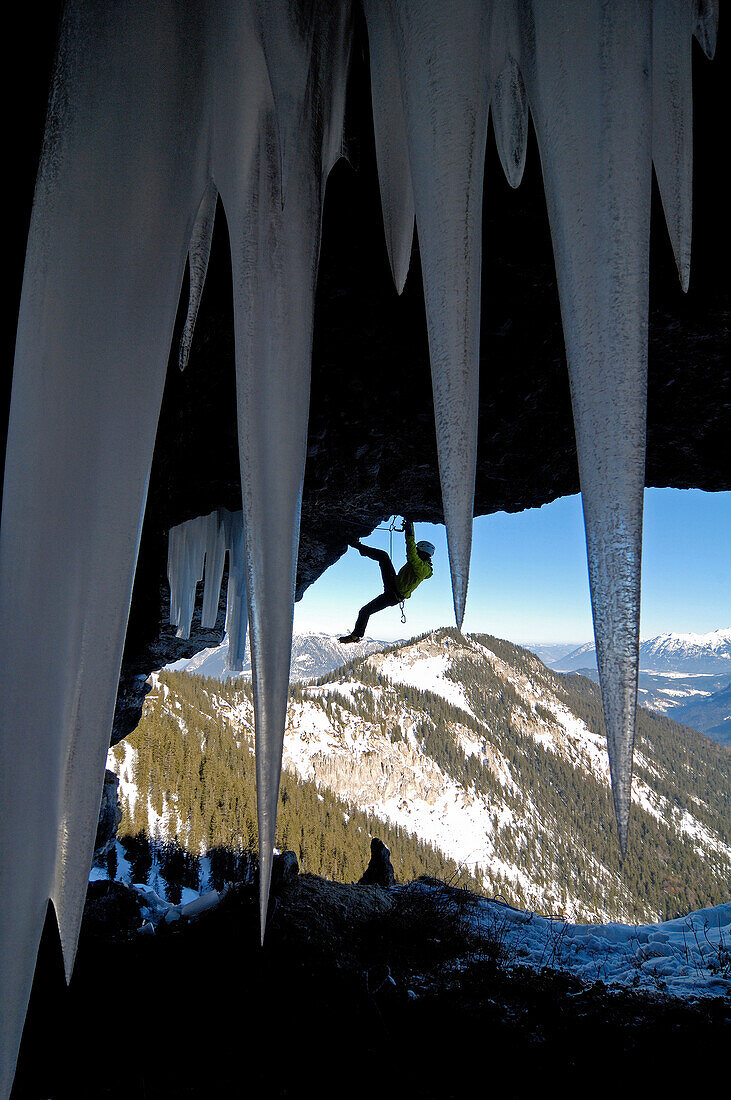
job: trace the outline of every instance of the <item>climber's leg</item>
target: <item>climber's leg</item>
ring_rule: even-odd
[[[352,544],[361,554],[377,562],[380,568],[385,592],[395,594],[396,590],[396,573],[388,553],[384,550],[371,547],[359,542]]]
[[[344,636],[339,639],[343,643],[359,641],[363,636],[368,622],[371,615],[387,607],[396,606],[399,602],[398,598],[390,593],[383,593],[360,609],[355,626],[351,635]]]

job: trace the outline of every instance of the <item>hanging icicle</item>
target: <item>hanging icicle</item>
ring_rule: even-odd
[[[378,0],[363,0],[368,24],[372,107],[379,183],[388,258],[397,293],[402,293],[407,277],[412,249],[414,225],[414,201],[408,157],[408,146],[398,62],[392,27],[387,6]]]
[[[213,181],[208,181],[193,228],[189,250],[189,275],[190,283],[188,308],[179,350],[179,366],[182,372],[187,365],[191,349],[195,326],[208,268],[214,227],[217,198],[217,190]]]
[[[374,20],[373,5],[366,5],[366,18],[374,28],[370,40],[372,64],[388,75],[393,64],[391,41],[395,43],[408,143],[408,154],[423,272],[443,507],[447,533],[456,621],[460,628],[464,614],[470,563],[477,439],[482,203],[482,192],[489,97],[488,58],[489,20],[487,7],[478,0],[464,0],[447,6],[439,0],[395,0],[387,4],[390,34],[383,28],[384,11]]]
[[[313,313],[325,178],[341,151],[346,71],[350,38],[349,6],[333,2],[313,6],[314,26],[300,26],[294,2],[287,23],[291,51],[268,50],[263,76],[272,83],[285,115],[278,124],[272,107],[263,103],[254,127],[249,123],[250,97],[226,98],[216,120],[215,174],[229,225],[233,276],[239,442],[255,720],[260,867],[260,907],[263,938],[270,882],[288,691],[300,509],[306,450]],[[243,22],[218,46],[225,70],[244,91],[252,80],[261,80]],[[285,207],[281,207],[280,136],[294,133],[294,117],[300,133],[289,162]],[[311,50],[319,61],[305,84],[300,80]]]
[[[553,242],[571,390],[586,533],[593,616],[614,797],[622,852],[627,842],[637,690],[646,404],[649,227],[650,223],[652,113],[652,9],[622,0],[608,6],[597,0],[575,0],[557,6],[549,0],[534,0],[521,6],[521,63],[537,135]]]
[[[517,60],[520,54],[519,23],[517,13],[517,0],[499,0],[492,6],[492,19],[490,39],[490,78],[492,82],[491,109],[498,153],[507,180],[511,187],[517,188],[521,181],[525,164],[528,132],[528,103],[522,74]]]

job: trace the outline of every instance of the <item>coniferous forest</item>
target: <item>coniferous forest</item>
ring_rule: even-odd
[[[239,687],[174,671],[161,675],[159,693],[147,702],[143,719],[128,741],[135,750],[134,783],[138,791],[147,793],[147,798],[121,799],[124,814],[117,833],[137,874],[134,881],[146,881],[154,859],[160,865],[164,881],[193,886],[198,874],[198,857],[205,852],[211,860],[211,885],[219,889],[224,882],[246,877],[258,845],[254,750],[250,740],[233,740],[230,728],[211,714],[211,697],[224,696],[234,703],[243,695],[250,695],[250,684]],[[376,818],[283,770],[277,824],[277,848],[294,851],[303,870],[348,883],[360,878],[369,860],[371,837],[378,836],[390,850],[398,879],[405,882],[426,874],[478,890],[480,882],[437,850],[406,831]],[[121,762],[126,752],[123,742],[112,751]],[[174,697],[173,714],[163,702]],[[150,817],[157,821],[157,829],[150,827]]]
[[[290,712],[314,707],[337,738],[356,726],[386,745],[408,740],[463,790],[497,808],[491,825],[493,849],[501,865],[519,868],[521,875],[461,866],[422,839],[334,794],[328,787],[283,771],[277,827],[277,847],[294,851],[303,870],[346,882],[358,880],[368,861],[371,836],[378,835],[391,850],[397,878],[405,882],[427,873],[544,913],[559,911],[577,897],[586,916],[639,921],[667,919],[727,900],[731,841],[731,754],[702,735],[639,709],[635,774],[664,808],[662,816],[640,804],[633,804],[630,849],[623,864],[619,858],[610,788],[568,754],[551,751],[535,735],[535,723],[549,725],[554,716],[539,699],[558,698],[594,735],[605,735],[598,686],[580,675],[551,673],[534,655],[507,642],[479,634],[468,643],[457,632],[445,628],[428,636],[428,646],[451,646],[448,674],[469,702],[469,712],[433,692],[389,680],[373,656],[353,662],[309,685],[291,687]],[[180,672],[166,672],[158,676],[137,730],[113,750],[124,816],[119,831],[135,882],[163,877],[170,901],[178,901],[181,888],[200,884],[202,855],[213,887],[249,876],[258,843],[250,684],[245,680],[223,682]],[[518,676],[541,685],[530,704],[516,683],[483,659],[486,648]],[[530,832],[518,826],[528,792],[541,813]],[[704,847],[681,823],[692,809],[694,827],[715,839]],[[461,732],[480,742],[481,752],[465,752]],[[493,761],[501,759],[513,780],[507,785]],[[531,878],[532,894],[525,894],[522,875]]]

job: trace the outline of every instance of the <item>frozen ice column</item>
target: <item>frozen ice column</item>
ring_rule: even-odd
[[[371,93],[377,164],[387,251],[391,270],[397,292],[401,294],[407,277],[412,249],[414,225],[414,203],[408,155],[408,145],[399,71],[399,61],[394,40],[394,34],[387,5],[377,0],[364,0],[369,40]]]
[[[301,498],[306,453],[313,309],[324,185],[331,166],[340,155],[346,69],[350,39],[349,6],[334,2],[313,5],[314,28],[296,33],[299,22],[293,17],[284,23],[292,32],[289,50],[268,50],[265,69],[259,72],[260,59],[249,46],[239,7],[225,7],[220,14],[224,34],[217,62],[239,88],[258,80],[274,88],[279,118],[263,97],[252,124],[252,100],[245,96],[221,98],[216,119],[215,176],[229,224],[233,277],[239,440],[247,585],[254,688],[260,854],[260,905],[263,936],[270,881],[287,702]],[[284,205],[282,199],[280,136],[291,134],[294,114],[298,117],[299,137],[289,165]],[[300,51],[317,58],[305,84],[298,79],[304,63]]]
[[[225,667],[233,671],[242,671],[246,655],[246,648],[248,620],[245,547],[243,523],[243,513],[239,511],[228,515],[225,527],[227,534],[226,540],[229,556],[229,568],[227,594],[226,621],[225,625],[228,638],[228,648]]]
[[[168,579],[170,587],[170,622],[177,627],[177,637],[187,639],[190,635],[191,623],[194,609],[197,583],[203,579],[205,562],[207,558],[207,546],[209,517],[197,517],[170,529],[168,540]]]
[[[557,5],[549,0],[525,0],[521,5],[521,64],[537,134],[553,241],[571,391],[585,522],[594,625],[620,845],[626,849],[630,805],[639,640],[640,579],[645,450],[649,232],[652,124],[652,6],[618,0],[608,5],[596,0],[572,0]]]
[[[0,1097],[8,1096],[48,898],[54,900],[67,972],[72,968],[92,853],[155,432],[191,228],[204,186],[199,99],[190,74],[200,72],[200,38],[191,31],[185,5],[130,2],[122,6],[72,0],[66,5],[29,236],[17,336],[0,543],[0,802],[0,895]],[[43,624],[43,638],[28,629],[28,622]]]
[[[425,295],[441,485],[457,625],[462,626],[470,563],[477,439],[481,270],[482,198],[489,95],[488,53],[489,8],[479,0],[462,0],[448,5],[439,0],[389,0],[387,7],[398,62]],[[367,4],[366,17],[375,29],[370,39],[376,70],[388,74],[392,62],[390,37],[374,14],[374,4]]]

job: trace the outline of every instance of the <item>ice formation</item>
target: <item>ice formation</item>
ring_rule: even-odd
[[[230,670],[241,671],[245,657],[248,621],[243,513],[219,509],[204,517],[197,517],[170,529],[168,537],[168,578],[170,589],[170,623],[176,626],[178,638],[188,638],[195,604],[197,584],[204,579],[201,621],[202,628],[212,628],[216,623],[225,559],[228,551],[228,579],[225,627],[228,641],[227,666]]]
[[[190,256],[190,301],[179,361],[186,362],[205,274],[217,196],[227,211],[233,270],[238,415],[244,523],[235,540],[225,524],[200,524],[174,549],[172,614],[184,634],[203,556],[211,564],[203,621],[211,622],[226,542],[231,558],[228,622],[237,661],[249,609],[255,694],[262,921],[266,910],[286,706],[300,505],[307,429],[312,319],[325,180],[340,151],[352,12],[347,0],[250,0],[233,5],[207,0],[133,0],[123,5],[67,0],[26,255],[7,450],[0,555],[1,786],[0,1097],[10,1088],[47,900],[54,900],[67,969],[72,967],[88,873],[160,402],[186,259]],[[415,216],[424,277],[440,468],[457,621],[461,623],[468,581],[476,447],[483,172],[488,110],[492,110],[501,162],[511,186],[521,179],[529,109],[537,132],[554,246],[576,428],[598,656],[621,844],[626,845],[636,689],[644,450],[650,168],[653,159],[682,281],[687,282],[691,230],[690,36],[713,53],[719,5],[705,0],[566,0],[363,1],[370,42],[377,152],[389,258],[398,289],[406,277]],[[27,622],[45,624],[40,644]]]
[[[471,546],[477,440],[481,263],[482,195],[489,98],[488,65],[489,7],[478,0],[463,0],[447,6],[438,0],[395,0],[384,5],[366,3],[366,19],[377,26],[371,40],[371,70],[383,74],[382,83],[393,79],[394,50],[403,106],[410,172],[423,275],[442,494],[457,624],[461,626],[465,607]],[[386,168],[403,167],[390,160]],[[374,21],[374,8],[383,8]]]
[[[399,72],[399,60],[387,6],[377,0],[364,0],[368,25],[373,123],[383,219],[388,257],[397,292],[401,295],[407,278],[414,234],[414,201],[408,157],[408,145]]]
[[[184,328],[181,336],[179,354],[179,366],[182,371],[188,363],[194,330],[208,268],[214,227],[218,193],[213,181],[209,180],[203,195],[192,231],[189,249],[189,301]]]

